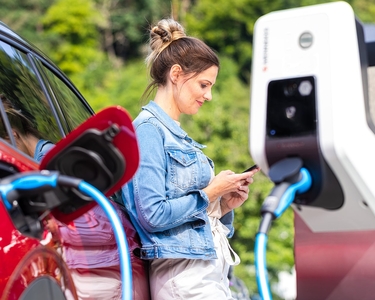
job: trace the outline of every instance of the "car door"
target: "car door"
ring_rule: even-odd
[[[0,132],[0,159],[1,177],[20,172],[38,170],[38,164],[35,158],[35,148],[41,140],[47,141],[51,144],[55,143],[65,135],[64,128],[54,109],[46,88],[36,67],[31,48],[9,35],[0,31],[0,115],[1,119]],[[16,202],[0,206],[0,223],[1,229],[0,247],[3,251],[0,254],[1,267],[0,272],[0,289],[1,299],[78,299],[72,277],[66,263],[61,258],[61,254],[53,241],[50,233],[43,228],[44,217],[31,209],[26,211]],[[30,201],[35,199],[26,197],[18,202]]]
[[[105,299],[121,299],[121,283],[118,251],[111,224],[102,210],[97,206],[68,224],[61,223],[50,214],[43,213],[31,205],[20,205],[10,208],[0,204],[0,225],[3,229],[0,238],[0,248],[7,250],[0,253],[0,291],[1,299],[75,299],[88,298]],[[0,22],[0,179],[10,174],[27,171],[38,170],[39,162],[51,147],[94,113],[84,98],[69,79],[42,53]],[[128,240],[131,258],[133,279],[133,299],[149,299],[148,274],[147,262],[140,260],[132,251],[140,246],[138,235],[121,207],[114,204],[124,226]],[[38,203],[33,199],[22,199],[23,203]]]

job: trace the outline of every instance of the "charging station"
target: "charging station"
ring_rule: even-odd
[[[303,161],[303,166],[311,173],[312,185],[308,192],[296,196],[292,205],[295,213],[295,258],[297,278],[297,299],[373,299],[375,291],[373,283],[375,272],[375,189],[373,172],[375,165],[373,154],[375,150],[375,128],[370,108],[368,69],[373,63],[375,55],[371,55],[372,44],[366,41],[363,24],[356,17],[350,4],[341,1],[273,12],[258,18],[254,28],[250,123],[250,152],[253,159],[267,176],[271,167],[283,159],[297,157]]]

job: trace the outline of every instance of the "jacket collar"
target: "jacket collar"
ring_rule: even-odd
[[[147,105],[142,107],[142,110],[145,110],[149,112],[162,123],[165,127],[169,129],[172,133],[180,138],[185,140],[197,147],[200,148],[205,148],[206,146],[199,143],[195,141],[187,135],[187,133],[178,125],[176,121],[171,118],[160,106],[153,101],[151,100]]]

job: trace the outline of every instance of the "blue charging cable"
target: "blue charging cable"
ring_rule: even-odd
[[[83,181],[79,184],[78,189],[94,199],[101,207],[105,212],[113,227],[114,232],[118,247],[119,253],[120,264],[122,284],[123,289],[122,298],[124,300],[132,300],[132,278],[131,267],[130,252],[128,246],[124,229],[119,217],[116,212],[109,200],[98,190],[91,185]]]
[[[277,164],[276,164],[274,168],[270,167],[270,178],[275,182],[275,186],[268,197],[264,201],[261,211],[262,215],[262,219],[255,239],[255,247],[254,251],[255,259],[256,276],[259,294],[262,300],[271,300],[272,296],[270,291],[266,261],[266,247],[268,239],[267,234],[273,220],[281,216],[284,211],[293,203],[296,193],[301,194],[309,190],[312,184],[312,179],[308,170],[302,167],[302,161],[297,158],[288,158]]]
[[[122,300],[132,300],[132,278],[130,254],[125,232],[119,217],[111,203],[98,189],[84,181],[79,179],[63,175],[61,175],[57,172],[42,171],[40,172],[30,172],[17,174],[7,177],[0,181],[0,194],[7,209],[11,210],[14,206],[13,202],[23,196],[30,196],[37,195],[43,192],[55,189],[58,186],[62,186],[75,188],[94,199],[105,212],[113,227],[114,232],[119,252],[120,265],[122,284]]]

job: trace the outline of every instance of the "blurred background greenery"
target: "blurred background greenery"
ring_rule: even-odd
[[[252,58],[252,40],[255,21],[261,16],[271,11],[328,2],[313,0],[121,0],[2,0],[0,12],[0,20],[38,47],[52,59],[69,77],[96,111],[110,105],[120,105],[126,108],[133,118],[137,115],[142,104],[141,96],[148,82],[148,77],[144,62],[147,51],[147,30],[151,24],[164,17],[171,16],[183,24],[188,34],[199,37],[216,50],[221,59],[221,70],[213,92],[213,101],[204,105],[198,115],[185,117],[182,121],[182,126],[194,139],[208,146],[205,153],[215,161],[217,173],[225,168],[240,172],[253,164],[249,151],[249,118],[251,62]],[[257,174],[248,200],[236,213],[235,225],[236,233],[230,242],[241,258],[241,264],[234,269],[235,275],[244,281],[252,295],[257,294],[254,267],[254,240],[259,222],[259,213],[261,204],[272,188],[272,183],[262,174]],[[271,281],[274,285],[278,279],[277,275],[281,271],[291,272],[294,263],[293,254],[293,213],[290,208],[282,217],[275,222],[270,232],[267,253],[267,264]],[[348,0],[360,20],[365,23],[375,23],[375,4],[373,0]],[[274,299],[282,299],[282,296],[274,292]]]

